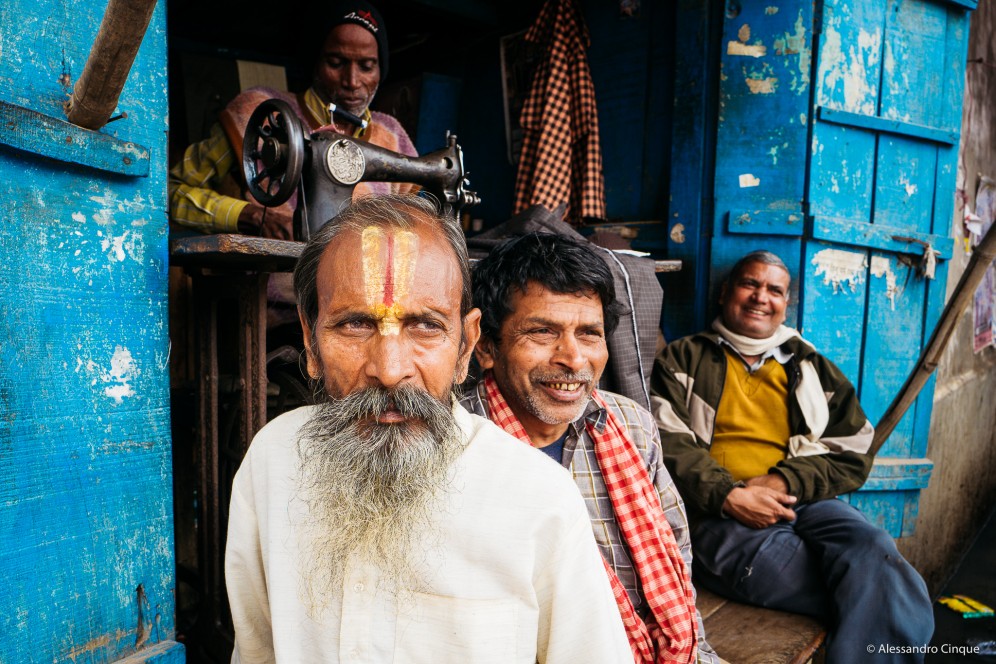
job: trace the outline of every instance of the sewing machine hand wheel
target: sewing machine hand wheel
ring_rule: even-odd
[[[271,99],[261,103],[250,116],[246,129],[243,145],[243,172],[249,191],[256,200],[264,206],[275,207],[288,200],[300,181],[304,157],[303,131],[296,115],[288,104],[278,99]]]

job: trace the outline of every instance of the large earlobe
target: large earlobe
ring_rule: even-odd
[[[474,353],[477,361],[482,371],[490,370],[495,364],[495,358],[496,354],[494,341],[489,338],[481,338],[475,348]]]
[[[307,370],[310,377],[315,380],[319,379],[321,373],[318,361],[313,352],[313,338],[311,329],[302,310],[298,307],[298,312],[303,334],[304,348]]]
[[[479,309],[475,308],[469,311],[462,319],[462,324],[463,328],[459,355],[455,375],[458,383],[463,382],[468,375],[470,358],[473,353],[481,334],[480,329],[480,325],[481,313]]]
[[[720,295],[717,303],[721,306],[725,305],[725,302],[727,294],[728,280],[721,283]]]

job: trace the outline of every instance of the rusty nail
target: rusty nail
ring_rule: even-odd
[[[129,157],[125,156],[123,159],[124,164],[129,165],[133,162],[131,160]]]

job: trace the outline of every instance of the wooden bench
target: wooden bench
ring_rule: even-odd
[[[810,617],[746,605],[723,598],[708,591],[697,588],[697,606],[702,616],[708,641],[722,658],[731,664],[819,664],[823,662],[822,649],[826,634],[824,627],[817,621]]]

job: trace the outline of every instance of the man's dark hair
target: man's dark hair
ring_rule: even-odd
[[[471,280],[466,242],[461,227],[455,218],[441,210],[438,202],[431,198],[400,194],[365,197],[353,202],[312,236],[304,248],[294,270],[294,287],[299,307],[309,328],[313,331],[318,315],[318,292],[317,275],[322,256],[331,241],[342,231],[349,230],[360,232],[368,225],[409,229],[419,223],[426,223],[437,228],[454,252],[461,273],[462,283],[460,314],[464,316],[471,310]]]
[[[747,265],[753,263],[760,263],[777,267],[783,270],[788,274],[791,275],[790,271],[782,260],[775,254],[769,251],[763,250],[759,250],[748,253],[737,261],[729,272],[724,282],[724,286],[728,289],[734,285],[734,281],[738,278]]]
[[[482,312],[481,325],[483,337],[499,344],[501,326],[511,312],[510,301],[513,291],[525,292],[530,282],[534,282],[558,294],[597,295],[601,302],[606,335],[613,331],[625,309],[616,299],[613,277],[607,265],[587,243],[567,236],[534,232],[509,239],[495,247],[488,256],[476,265],[473,272],[473,302]]]

